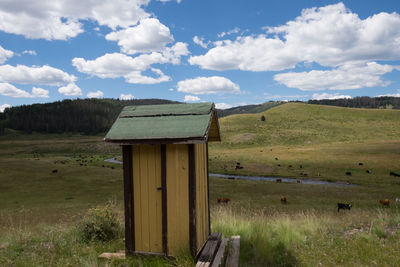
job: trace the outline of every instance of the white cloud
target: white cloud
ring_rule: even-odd
[[[42,88],[34,87],[32,89],[32,97],[49,98],[49,90],[46,90]]]
[[[382,97],[386,96],[391,97],[400,97],[400,88],[399,90],[398,88],[397,93],[391,94],[378,95],[377,97]]]
[[[70,83],[76,81],[76,77],[65,72],[59,69],[48,66],[36,67],[37,66],[30,67],[22,65],[13,66],[9,65],[2,65],[0,68],[0,81],[4,82],[8,82],[22,84],[35,84],[55,86],[59,86]]]
[[[221,38],[227,35],[229,35],[239,33],[240,29],[237,27],[235,27],[235,28],[226,32],[223,32],[219,34],[216,35],[220,38]]]
[[[199,101],[200,99],[199,97],[190,95],[186,95],[184,98],[184,102],[190,102]]]
[[[181,56],[188,55],[187,44],[179,42],[174,45],[175,46],[164,48],[163,52],[153,52],[149,54],[143,54],[136,57],[128,56],[124,54],[118,53],[107,54],[94,60],[86,60],[82,58],[74,58],[71,63],[76,67],[78,71],[84,73],[102,78],[115,78],[124,77],[127,83],[148,84],[152,84],[169,81],[170,77],[166,75],[159,69],[151,67],[152,64],[164,64],[168,63],[175,64],[179,64]],[[154,76],[146,76],[141,73],[147,70],[147,71],[151,71]]]
[[[99,90],[95,92],[88,92],[87,95],[88,98],[102,98],[104,95],[105,94],[101,91]]]
[[[59,88],[58,91],[61,94],[63,94],[67,96],[77,96],[82,95],[82,91],[75,83],[71,83],[67,85]]]
[[[25,50],[21,53],[24,54],[28,54],[34,56],[38,55],[37,54],[37,52],[33,50]]]
[[[223,103],[216,103],[215,106],[217,109],[228,109],[232,107],[232,105],[228,104],[221,102]]]
[[[319,93],[315,93],[312,95],[312,99],[315,100],[330,99],[328,100],[339,99],[345,99],[352,98],[351,96],[347,95],[341,95],[338,93],[337,93],[332,94],[326,93],[317,94]]]
[[[4,112],[5,109],[11,107],[11,105],[9,104],[2,104],[4,105],[0,105],[0,112]]]
[[[119,99],[124,100],[129,100],[134,99],[134,96],[131,94],[121,94],[119,98]]]
[[[5,49],[1,46],[0,47],[0,64],[4,63],[7,59],[12,57],[15,54],[12,51]]]
[[[78,20],[90,20],[95,21],[100,25],[104,25],[114,29],[118,27],[125,28],[136,24],[141,19],[148,17],[150,15],[142,8],[149,3],[149,0],[105,0],[101,1],[91,0],[84,1],[78,0],[34,1],[14,0],[16,1],[2,1],[0,4],[0,30],[10,33],[23,35],[28,38],[35,39],[41,38],[49,40],[63,40],[74,37],[83,32],[83,24]]]
[[[398,66],[383,65],[372,62],[367,64],[353,63],[354,64],[348,63],[332,70],[313,70],[309,72],[293,72],[277,74],[274,76],[274,80],[288,87],[297,88],[306,91],[315,91],[328,89],[335,90],[356,89],[366,87],[387,86],[389,82],[382,80],[381,76],[396,69],[400,70]]]
[[[154,18],[147,18],[140,21],[139,25],[114,32],[112,32],[106,35],[106,40],[117,41],[119,46],[121,47],[121,51],[128,54],[134,54],[144,52],[161,51],[167,43],[171,43],[174,39],[170,32],[169,28],[162,24],[158,19]]]
[[[210,77],[199,77],[192,79],[188,79],[178,82],[177,87],[177,91],[187,93],[198,95],[203,94],[210,94],[233,93],[240,93],[240,87],[227,78],[218,76],[214,76]]]
[[[194,36],[193,38],[193,42],[204,48],[207,48],[210,43],[210,41],[206,42],[204,42],[204,37],[202,37]]]
[[[0,83],[0,95],[16,98],[23,98],[21,97],[29,98],[32,96],[27,92],[23,90],[19,89],[12,85],[8,83]]]
[[[277,71],[293,68],[300,62],[314,62],[326,67],[337,67],[347,63],[356,61],[369,62],[385,60],[391,61],[400,60],[400,15],[396,13],[389,14],[384,12],[374,15],[363,20],[346,8],[343,3],[318,8],[304,9],[299,17],[279,27],[266,27],[268,33],[255,36],[254,35],[237,37],[234,41],[228,40],[214,42],[215,47],[212,48],[204,55],[190,57],[189,62],[193,65],[199,65],[202,69],[221,70],[230,70],[235,69],[251,71]]]

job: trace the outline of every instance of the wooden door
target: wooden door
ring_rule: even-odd
[[[133,175],[134,203],[134,220],[135,252],[163,253],[162,220],[162,201],[161,178],[161,168],[160,145],[139,145],[133,147]]]

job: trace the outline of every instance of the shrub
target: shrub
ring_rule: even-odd
[[[113,239],[119,236],[121,232],[121,228],[118,219],[118,215],[112,208],[111,204],[108,204],[104,206],[99,206],[95,208],[90,209],[78,225],[78,231],[82,240],[86,242],[93,241],[108,241]]]

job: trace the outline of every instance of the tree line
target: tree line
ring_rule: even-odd
[[[75,100],[66,100],[42,104],[25,105],[8,108],[2,113],[0,113],[0,134],[4,134],[5,127],[27,133],[37,132],[42,133],[62,133],[66,132],[73,133],[80,133],[90,135],[94,134],[105,133],[111,126],[125,105],[143,105],[160,104],[177,103],[169,100],[154,99],[130,100],[108,99],[77,99]]]
[[[373,97],[364,96],[360,97],[357,97],[345,99],[336,99],[328,100],[330,99],[316,100],[309,100],[307,104],[312,104],[327,105],[344,107],[359,108],[394,109],[400,109],[400,97],[391,97],[387,96],[383,97]]]

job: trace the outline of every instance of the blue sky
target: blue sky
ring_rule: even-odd
[[[68,0],[47,1],[9,0],[0,2],[0,111],[9,106],[50,102],[59,100],[91,97],[102,98],[159,98],[189,102],[212,101],[221,109],[239,105],[260,103],[272,100],[299,100],[387,95],[400,96],[400,6],[397,0],[365,1],[307,1],[303,0],[251,1],[164,0],[160,1],[138,0]]]

